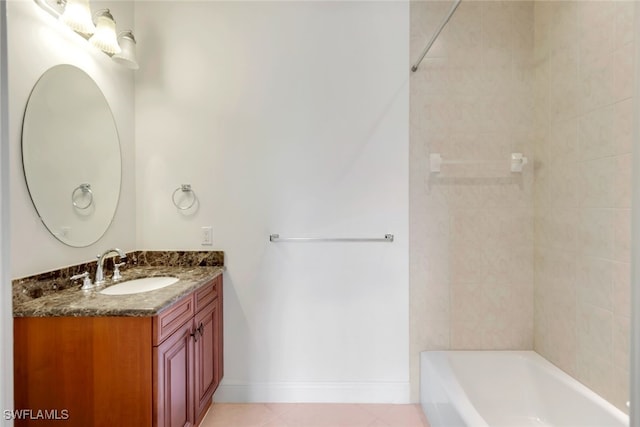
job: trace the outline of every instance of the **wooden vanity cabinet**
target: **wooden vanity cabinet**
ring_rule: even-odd
[[[25,317],[14,319],[14,409],[34,412],[21,413],[22,418],[14,421],[15,426],[44,426],[56,424],[72,427],[152,426],[152,324],[150,317]],[[59,421],[37,419],[37,410],[58,412],[51,415],[67,418]]]
[[[175,303],[171,307],[154,317],[27,317],[14,319],[14,389],[16,409],[47,410],[67,411],[68,419],[59,422],[67,426],[137,426],[169,427],[198,425],[206,413],[213,394],[223,376],[222,348],[222,275]],[[15,420],[15,426],[48,425],[42,419]]]
[[[216,279],[213,283],[201,288],[192,295],[175,304],[172,308],[155,318],[154,327],[155,337],[153,350],[154,384],[154,425],[160,427],[187,427],[200,424],[211,403],[211,398],[222,377],[222,353],[221,282]]]
[[[211,400],[213,393],[217,388],[219,383],[218,373],[219,367],[219,355],[217,351],[217,346],[219,333],[218,322],[219,317],[218,312],[219,308],[217,303],[211,303],[208,307],[196,315],[194,325],[200,333],[198,340],[194,342],[194,380],[195,400],[194,398],[196,421],[199,424],[211,404]]]

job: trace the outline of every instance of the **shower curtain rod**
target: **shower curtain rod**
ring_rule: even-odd
[[[416,72],[419,66],[422,61],[445,26],[451,18],[454,13],[461,2],[461,0],[455,0],[455,1],[450,10],[440,25],[427,44],[425,48],[422,52],[420,57],[414,64],[411,68],[411,72]]]

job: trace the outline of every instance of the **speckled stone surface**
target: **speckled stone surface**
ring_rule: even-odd
[[[137,251],[132,254],[134,259],[134,263],[138,265],[155,266],[224,266],[224,252],[218,251]]]
[[[180,279],[177,283],[158,290],[128,295],[103,295],[98,292],[114,284],[109,278],[106,284],[93,290],[80,291],[81,280],[75,283],[68,280],[71,276],[88,270],[91,277],[95,277],[96,262],[77,265],[46,273],[19,279],[12,281],[14,317],[95,316],[152,316],[159,313],[177,300],[208,282],[222,273],[224,269],[224,253],[219,251],[204,252],[146,251],[138,251],[127,254],[127,265],[121,269],[122,279],[117,283],[142,277],[159,276],[172,276]],[[105,264],[105,277],[110,278],[112,270],[112,262],[108,260]]]

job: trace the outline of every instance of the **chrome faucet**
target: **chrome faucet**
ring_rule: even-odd
[[[84,273],[78,274],[75,275],[70,278],[71,282],[79,279],[83,279],[83,284],[81,288],[79,289],[84,290],[88,290],[93,288],[94,287],[89,276],[89,272],[85,271]]]
[[[97,256],[98,261],[97,262],[97,266],[94,285],[97,286],[101,285],[105,283],[104,274],[104,260],[106,256],[112,253],[117,253],[121,260],[126,259],[126,255],[121,249],[115,248],[106,250],[103,254]]]

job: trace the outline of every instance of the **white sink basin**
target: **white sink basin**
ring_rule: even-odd
[[[111,286],[99,292],[100,294],[109,295],[122,295],[133,294],[151,291],[166,287],[178,282],[179,278],[162,276],[163,277],[150,277],[137,279],[126,281],[116,285]]]

